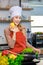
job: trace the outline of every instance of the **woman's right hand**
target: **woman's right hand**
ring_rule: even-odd
[[[40,55],[41,53],[41,49],[36,48],[35,51],[39,53]]]
[[[18,27],[15,27],[13,31],[16,32],[20,31],[19,30]]]
[[[14,28],[10,28],[10,31],[16,32],[15,33],[19,31],[18,27],[16,25]]]

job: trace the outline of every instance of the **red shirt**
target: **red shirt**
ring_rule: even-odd
[[[19,53],[23,51],[26,47],[26,38],[25,37],[21,31],[17,32],[16,33],[16,42],[14,46],[14,48],[10,49],[12,52]],[[13,33],[11,33],[10,35],[12,38]]]

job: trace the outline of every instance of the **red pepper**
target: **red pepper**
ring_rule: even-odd
[[[2,55],[8,55],[9,53],[9,51],[8,50],[4,50],[3,52],[2,50]]]

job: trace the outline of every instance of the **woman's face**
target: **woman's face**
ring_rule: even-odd
[[[13,18],[13,22],[17,25],[20,23],[21,19],[21,17],[19,16],[14,16]]]

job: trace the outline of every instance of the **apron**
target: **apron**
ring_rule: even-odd
[[[17,53],[21,53],[26,47],[26,39],[22,32],[20,31],[18,32],[16,32],[16,41],[14,45],[14,48],[10,49],[10,51]],[[10,35],[12,38],[13,33],[12,31]]]

